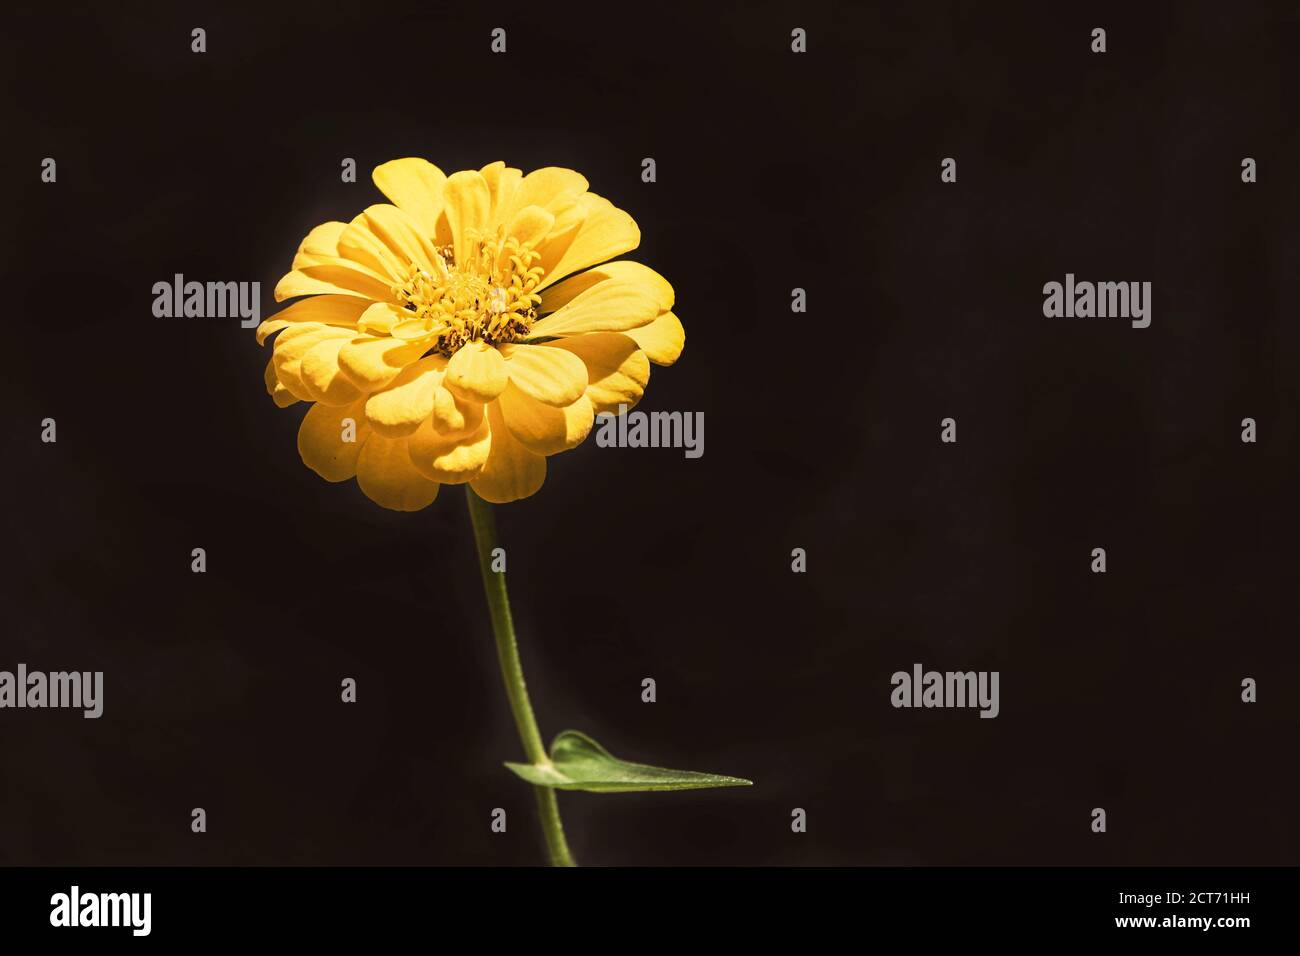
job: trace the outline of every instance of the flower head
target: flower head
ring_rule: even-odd
[[[311,230],[275,291],[276,300],[298,299],[259,326],[259,345],[278,332],[264,379],[278,406],[311,402],[297,436],[302,461],[329,482],[356,478],[363,493],[385,508],[417,511],[433,502],[440,484],[469,483],[481,497],[497,504],[533,495],[545,481],[546,457],[574,447],[588,435],[595,415],[635,405],[649,380],[649,363],[671,364],[681,352],[685,333],[673,311],[673,288],[655,271],[630,260],[608,261],[637,247],[640,233],[631,217],[588,189],[587,179],[572,170],[550,167],[525,175],[501,162],[448,176],[424,159],[405,158],[376,167],[372,180],[392,203],[372,205],[350,222],[328,222]]]

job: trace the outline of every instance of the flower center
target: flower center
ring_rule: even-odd
[[[427,333],[435,336],[430,350],[449,356],[467,343],[478,339],[493,345],[515,341],[524,337],[535,320],[541,297],[536,291],[545,270],[534,264],[541,254],[500,229],[493,235],[470,234],[471,253],[457,263],[452,246],[436,248],[432,272],[412,263],[406,280],[391,287],[396,302],[412,314],[412,320],[423,321]]]

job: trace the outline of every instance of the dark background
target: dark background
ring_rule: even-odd
[[[368,170],[391,157],[424,155],[442,168],[572,166],[641,225],[641,260],[673,282],[688,344],[676,367],[655,370],[642,408],[705,412],[705,455],[583,447],[552,459],[542,492],[498,511],[527,673],[544,734],[583,728],[622,757],[753,778],[753,789],[560,798],[578,859],[593,864],[1288,864],[1299,861],[1295,580],[1297,199],[1300,14],[1292,4],[830,5],[771,3],[608,5],[263,5],[240,12],[217,4],[34,6],[8,17],[6,365],[7,560],[0,668],[104,670],[106,712],[0,711],[0,862],[8,864],[533,864],[542,860],[529,789],[500,766],[521,755],[500,685],[461,490],[449,487],[419,515],[390,513],[304,469],[293,437],[306,406],[275,409],[260,380],[267,354],[235,320],[154,319],[151,286],[181,271],[189,280],[261,280],[264,308],[307,230],[381,200]],[[1001,671],[1001,716],[890,708],[890,673],[912,666]],[[1043,318],[1041,286],[1069,271],[1086,280],[1151,280],[1154,323]],[[958,445],[938,442],[942,417],[958,419]],[[958,184],[939,183],[942,157],[958,159]],[[792,287],[808,289],[808,314],[789,313]],[[489,832],[492,807],[509,810],[509,833]],[[1109,53],[1089,53],[1092,27],[1107,28]],[[1243,416],[1258,419],[1258,444],[1238,441]],[[358,679],[359,703],[339,702],[341,678]],[[809,53],[789,52],[792,27],[808,29]],[[494,26],[508,29],[508,54],[488,52]],[[790,573],[791,548],[808,549],[808,574]],[[1241,157],[1259,161],[1259,183],[1240,182]],[[1240,702],[1242,677],[1259,680],[1259,703]],[[791,808],[808,810],[808,833],[790,833]],[[1088,572],[1096,546],[1108,549],[1108,574]],[[208,573],[190,573],[191,548],[207,549]],[[57,419],[58,444],[39,442],[43,417]],[[44,156],[57,158],[58,184],[39,181]],[[641,678],[658,680],[658,703],[640,702]],[[358,183],[340,183],[342,158],[358,160]],[[189,52],[194,26],[207,29],[208,53]],[[190,809],[202,806],[210,831],[190,833]],[[639,181],[644,156],[657,159],[658,183]],[[1108,833],[1089,831],[1095,806],[1108,810]]]

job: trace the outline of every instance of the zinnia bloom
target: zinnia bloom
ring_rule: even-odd
[[[649,363],[670,365],[682,351],[685,330],[673,312],[674,290],[662,276],[635,261],[607,261],[638,247],[640,231],[630,216],[588,189],[587,179],[572,170],[550,167],[525,175],[501,162],[448,176],[424,159],[404,158],[378,166],[372,180],[392,204],[373,204],[349,223],[327,222],[310,231],[274,292],[277,302],[304,296],[261,324],[257,331],[259,344],[278,332],[264,380],[277,405],[312,402],[298,432],[301,459],[328,482],[356,479],[363,493],[383,507],[404,511],[421,510],[434,500],[440,484],[468,483],[482,498],[499,504],[533,495],[544,483],[547,456],[578,446],[590,432],[595,414],[635,405],[649,381]]]

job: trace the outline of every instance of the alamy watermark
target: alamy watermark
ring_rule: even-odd
[[[160,281],[153,285],[154,302],[153,313],[155,317],[165,318],[178,317],[219,318],[240,317],[242,328],[253,328],[260,324],[260,282],[211,282],[185,281],[183,274],[177,273],[172,282]]]
[[[628,411],[627,404],[620,404],[617,413],[603,412],[597,416],[596,444],[600,447],[661,448],[683,448],[686,459],[698,459],[704,454],[704,414],[700,412]]]
[[[72,885],[68,893],[57,893],[51,896],[50,925],[56,927],[130,927],[134,936],[148,936],[151,931],[151,893],[82,893],[77,885]]]
[[[98,719],[103,713],[103,672],[45,672],[28,670],[24,663],[18,663],[16,672],[0,671],[0,708],[66,708],[83,710],[83,719]]]
[[[950,671],[946,672],[924,671],[921,663],[915,663],[911,672],[899,671],[892,674],[891,683],[894,687],[890,699],[894,708],[980,708],[980,718],[996,718],[1000,712],[999,693],[1000,671]]]
[[[1115,282],[1076,282],[1073,273],[1066,273],[1065,284],[1051,280],[1043,286],[1043,313],[1045,317],[1090,318],[1116,317],[1130,319],[1133,328],[1147,328],[1151,325],[1152,285],[1151,281]]]

